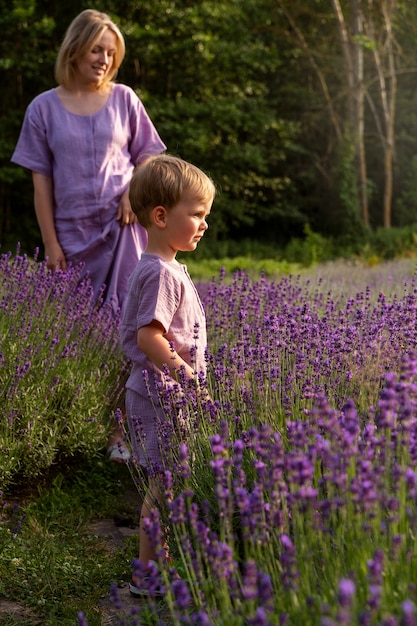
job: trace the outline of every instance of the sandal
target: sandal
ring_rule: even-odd
[[[148,575],[143,572],[138,582],[131,581],[129,584],[129,590],[132,595],[136,597],[146,596],[157,597],[163,596],[165,592],[165,588],[161,574],[158,570],[158,566],[154,561],[150,561],[149,563],[151,567]]]
[[[148,578],[141,581],[141,585],[139,588],[132,580],[129,584],[129,590],[131,594],[135,597],[151,596],[152,597],[160,597],[164,596],[164,588],[162,580],[153,581],[151,585],[151,580],[152,579]]]

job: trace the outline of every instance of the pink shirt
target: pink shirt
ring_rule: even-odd
[[[141,258],[129,281],[129,293],[121,328],[121,344],[126,355],[132,362],[132,369],[126,387],[146,397],[148,393],[142,370],[147,370],[150,382],[162,380],[161,373],[138,347],[136,338],[138,329],[156,320],[163,326],[167,340],[172,341],[175,350],[184,361],[193,367],[196,372],[206,373],[205,350],[207,342],[205,313],[197,291],[188,273],[186,266],[175,261],[169,262],[153,254],[143,253]]]

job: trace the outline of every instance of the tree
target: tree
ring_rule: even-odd
[[[269,86],[275,84],[280,65],[280,58],[273,46],[270,28],[270,0],[206,0],[196,3],[185,0],[162,0],[156,4],[150,0],[139,3],[133,0],[110,1],[95,3],[96,8],[110,13],[126,35],[127,53],[118,78],[133,87],[143,100],[169,150],[196,163],[212,175],[220,190],[210,225],[210,238],[215,239],[252,235],[255,222],[259,233],[273,241],[275,233],[285,233],[291,223],[300,219],[296,211],[290,216],[285,201],[285,193],[292,185],[285,171],[286,156],[297,130],[296,124],[288,123],[278,115]],[[31,0],[31,11],[26,17],[33,39],[32,48],[42,49],[43,58],[48,65],[45,75],[36,85],[24,85],[19,105],[14,107],[16,119],[7,149],[11,153],[27,103],[44,88],[53,86],[53,65],[59,42],[62,37],[64,16],[69,20],[79,11],[77,6],[70,15],[68,2],[54,4],[48,17],[49,41],[46,45],[39,29],[31,30],[38,24],[45,24],[43,13],[48,7],[48,2]],[[21,8],[13,13],[16,29],[22,28],[19,22]],[[14,181],[10,181],[13,188],[23,173],[13,168]],[[40,55],[25,70],[34,72]],[[16,84],[8,97],[9,102],[16,97]],[[29,59],[32,50],[24,48],[22,56]],[[25,47],[30,39],[20,38],[21,46]],[[20,62],[17,56],[13,61],[15,68]],[[15,0],[15,6],[24,2]]]
[[[305,226],[324,235],[344,236],[349,243],[357,241],[366,228],[396,224],[406,225],[415,219],[414,157],[417,152],[417,119],[414,112],[417,95],[414,58],[417,35],[417,4],[399,0],[206,0],[195,3],[190,0],[94,0],[93,7],[109,12],[125,33],[127,54],[118,79],[132,86],[144,101],[169,150],[198,164],[211,174],[220,188],[208,233],[208,240],[257,239],[280,244],[303,234]],[[86,5],[80,0],[11,0],[0,0],[0,21],[5,35],[0,43],[0,70],[3,88],[0,106],[0,244],[10,248],[20,240],[28,252],[41,243],[34,215],[31,176],[9,162],[27,105],[36,94],[54,85],[54,62],[60,41],[70,20]]]
[[[397,59],[399,52],[395,31],[395,20],[401,3],[396,0],[330,0],[336,26],[340,50],[340,67],[343,78],[342,82],[334,80],[334,70],[327,65],[326,44],[318,47],[316,39],[308,41],[308,33],[301,26],[302,20],[295,18],[293,3],[290,10],[288,0],[277,0],[277,4],[288,20],[318,80],[334,134],[338,142],[347,142],[351,136],[355,149],[356,175],[358,195],[362,221],[366,229],[370,227],[368,191],[369,187],[367,157],[367,125],[370,125],[369,114],[373,119],[371,126],[376,130],[384,155],[384,191],[382,213],[382,223],[388,229],[391,225],[393,182],[393,165],[395,134],[395,120],[397,89]],[[307,0],[296,4],[300,15],[300,6],[311,15],[315,11]],[[327,2],[315,2],[321,12]],[[331,20],[326,12],[327,24]],[[346,101],[346,108],[339,104]],[[316,13],[317,21],[320,14]],[[367,104],[368,115],[365,108]]]
[[[380,114],[372,99],[369,91],[367,95],[375,120],[384,154],[384,167],[385,179],[383,209],[383,224],[385,228],[391,228],[392,212],[393,172],[393,161],[395,137],[395,118],[397,91],[397,76],[396,59],[398,47],[394,33],[394,23],[397,7],[397,0],[380,0],[379,7],[382,16],[381,25],[378,30],[378,12],[372,0],[368,0],[368,19],[366,23],[366,31],[372,43],[372,50],[376,71],[381,107]]]
[[[353,134],[357,165],[357,183],[362,220],[365,227],[369,229],[370,223],[369,216],[366,154],[365,141],[365,120],[364,105],[365,97],[364,74],[364,59],[362,42],[363,38],[363,17],[361,5],[361,0],[351,0],[352,20],[351,35],[339,0],[331,0],[338,27],[340,42],[343,54],[345,71],[348,89],[349,118],[350,130],[346,131]]]
[[[285,163],[287,151],[297,131],[296,125],[285,121],[277,112],[270,87],[281,68],[281,60],[273,45],[270,27],[270,0],[252,1],[241,0],[195,2],[162,0],[156,13],[154,2],[143,2],[139,5],[133,5],[130,13],[124,13],[123,27],[128,36],[128,54],[123,72],[139,67],[139,73],[130,77],[148,105],[169,149],[198,164],[211,173],[220,190],[210,225],[210,237],[225,238],[252,233],[254,224],[271,238],[271,225],[275,236],[279,230],[283,233],[290,220],[284,194],[291,184],[285,174]]]
[[[2,97],[0,101],[0,157],[1,161],[0,174],[0,241],[3,248],[9,244],[15,248],[18,239],[13,239],[12,233],[18,233],[19,240],[32,241],[31,253],[40,242],[33,216],[31,188],[28,173],[10,164],[10,159],[21,124],[24,111],[33,94],[49,86],[53,77],[53,62],[54,54],[51,48],[51,36],[54,26],[53,18],[43,15],[36,15],[36,0],[28,0],[24,2],[13,2],[12,7],[4,0],[0,0],[0,23],[2,32],[7,35],[0,40],[0,78],[2,86]]]

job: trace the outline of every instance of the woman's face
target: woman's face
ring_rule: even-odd
[[[117,37],[110,29],[106,29],[103,33],[101,37],[96,43],[93,48],[89,51],[78,61],[77,66],[78,71],[76,79],[79,84],[90,85],[95,88],[102,83],[106,76],[111,70],[113,66],[117,47]]]

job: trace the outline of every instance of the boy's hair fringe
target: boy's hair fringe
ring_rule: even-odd
[[[150,226],[150,213],[155,206],[163,206],[168,211],[178,204],[184,196],[188,196],[197,201],[208,202],[214,198],[216,191],[215,185],[211,178],[196,166],[178,157],[166,154],[161,154],[150,158],[135,170],[130,185],[129,197],[132,209],[137,217],[140,224],[146,228]]]

